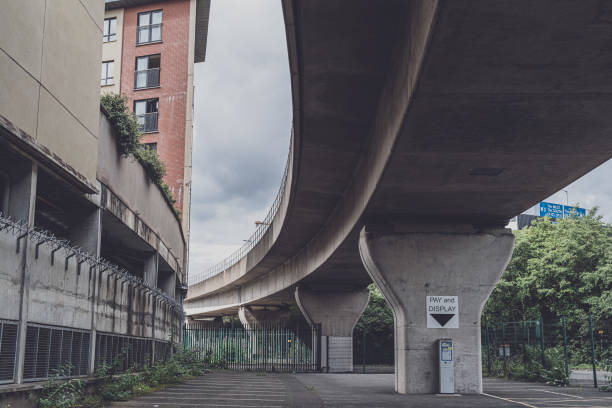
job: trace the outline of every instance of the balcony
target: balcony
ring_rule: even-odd
[[[153,112],[137,115],[136,115],[138,123],[140,124],[142,131],[146,133],[157,132],[158,130],[158,112]]]
[[[152,68],[143,70],[135,71],[134,84],[134,89],[142,89],[160,87],[160,68]]]

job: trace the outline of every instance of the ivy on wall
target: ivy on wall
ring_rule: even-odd
[[[127,157],[131,154],[141,163],[151,181],[158,185],[163,193],[172,204],[175,212],[180,218],[180,212],[173,205],[177,202],[173,197],[169,187],[163,180],[166,173],[165,165],[159,158],[156,151],[148,148],[140,142],[142,132],[135,116],[127,107],[127,98],[118,94],[106,94],[101,97],[101,104],[108,114],[108,117],[114,128],[118,136],[117,141],[118,149],[123,157]]]

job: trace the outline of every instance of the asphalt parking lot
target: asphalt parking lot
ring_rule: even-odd
[[[484,379],[484,395],[399,395],[393,391],[393,374],[263,374],[216,371],[209,374],[127,402],[116,403],[112,406],[147,408],[217,408],[221,407],[234,408],[262,407],[271,408],[337,408],[359,407],[380,408],[395,407],[418,408],[518,408],[522,407],[541,408],[593,408],[612,407],[612,394],[588,387],[568,387],[562,388],[532,383],[513,382],[500,379]]]
[[[608,407],[612,407],[612,393],[601,391],[590,386],[576,387],[555,387],[532,383],[509,381],[501,379],[485,379],[484,384],[484,392],[493,398],[509,402],[513,402],[517,404],[516,406],[556,408],[567,407],[586,407],[591,408]]]

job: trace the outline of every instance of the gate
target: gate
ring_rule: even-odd
[[[316,372],[321,370],[320,357],[320,325],[313,327],[292,329],[288,328],[264,327],[251,329],[237,328],[209,327],[194,323],[185,326],[183,333],[183,344],[186,348],[196,352],[199,358],[207,362],[211,367],[224,368],[239,371],[294,372]]]

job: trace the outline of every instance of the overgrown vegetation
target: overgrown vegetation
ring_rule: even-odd
[[[519,380],[544,382],[551,385],[564,386],[569,384],[569,379],[565,373],[564,364],[564,358],[562,346],[551,347],[545,350],[544,355],[544,365],[540,358],[541,349],[536,346],[525,345],[522,353],[507,357],[506,359],[498,358],[487,361],[487,357],[483,349],[483,368],[486,368],[488,375],[509,378]]]
[[[598,347],[599,361],[612,361],[612,351],[608,337],[612,330],[612,226],[604,224],[596,209],[586,216],[560,219],[553,223],[548,219],[539,220],[529,228],[516,232],[516,242],[513,257],[497,286],[485,306],[483,319],[490,322],[532,320],[543,318],[544,323],[559,322],[564,315],[567,323],[567,336],[572,365],[589,362],[591,354],[590,334],[588,320],[591,312],[595,331],[596,343],[607,343],[608,347]]]
[[[102,366],[95,374],[101,379],[97,384],[93,393],[86,393],[83,380],[77,379],[60,379],[65,375],[61,372],[48,382],[38,400],[39,406],[43,408],[100,407],[109,402],[127,400],[146,393],[163,389],[168,385],[184,381],[194,376],[204,375],[205,369],[205,362],[198,359],[196,353],[183,349],[175,353],[168,361],[142,367],[133,367],[126,372],[120,373],[122,359],[127,358],[127,350],[123,350],[120,356],[111,364]]]
[[[38,400],[40,408],[67,408],[75,406],[81,400],[84,390],[84,382],[80,379],[71,378],[67,380],[62,378],[69,376],[70,371],[69,367],[60,367],[52,378],[48,382],[45,386]]]
[[[180,219],[181,213],[173,206],[176,202],[168,185],[162,181],[166,173],[166,169],[164,163],[160,160],[156,151],[148,148],[140,142],[142,131],[135,115],[127,108],[127,98],[118,94],[106,94],[101,97],[101,103],[108,113],[109,119],[113,125],[118,137],[117,142],[120,153],[125,157],[132,155],[142,164],[150,180],[160,187],[163,193],[172,204],[175,212]]]
[[[394,329],[394,324],[393,315],[391,310],[379,289],[374,283],[369,286],[370,296],[369,302],[354,330],[355,345],[354,346],[354,360],[357,365],[363,363],[363,351],[364,332],[366,345],[365,356],[365,360],[367,364],[394,364],[394,341],[393,337]]]

